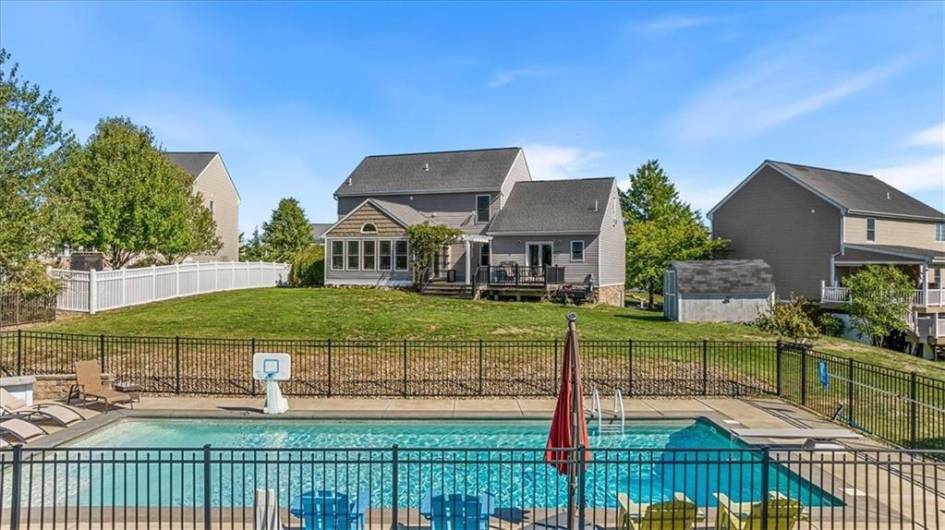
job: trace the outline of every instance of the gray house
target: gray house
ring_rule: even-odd
[[[669,320],[688,322],[750,322],[756,320],[760,314],[769,310],[774,302],[775,291],[771,267],[762,260],[750,260],[674,261],[664,274],[664,316]]]
[[[434,256],[430,289],[470,296],[502,292],[515,296],[546,292],[564,283],[591,286],[602,302],[623,305],[625,236],[615,180],[611,178],[550,181],[532,181],[522,148],[515,147],[366,157],[335,191],[339,220],[323,233],[327,244],[326,285],[411,286],[412,255],[406,239],[406,227],[422,223],[440,224],[460,229],[463,237]]]

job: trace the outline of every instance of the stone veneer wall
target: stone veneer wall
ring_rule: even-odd
[[[611,285],[598,288],[597,293],[598,302],[604,304],[622,307],[624,306],[624,299],[625,293],[623,285]]]
[[[33,401],[50,400],[62,400],[68,397],[69,389],[76,383],[75,374],[47,374],[35,376],[36,380],[33,389]],[[111,386],[114,378],[111,374],[103,374],[102,381],[105,386]]]

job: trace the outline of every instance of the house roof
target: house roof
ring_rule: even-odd
[[[439,224],[456,228],[467,234],[481,234],[485,225],[475,225],[472,213],[450,212],[419,212],[411,206],[375,198],[370,198],[365,200],[342,217],[336,223],[322,225],[312,224],[313,230],[318,226],[324,226],[320,233],[313,234],[316,238],[321,237],[359,210],[366,204],[371,204],[393,220],[406,228],[413,225],[426,223]]]
[[[887,215],[891,216],[940,220],[945,220],[945,214],[871,175],[775,161],[766,161],[770,165],[836,205],[853,213]]]
[[[507,200],[490,225],[487,234],[569,233],[581,233],[590,234],[599,232],[615,181],[613,177],[605,178],[578,179],[549,181],[522,181],[515,184]]]
[[[198,177],[203,170],[207,167],[214,157],[219,154],[216,152],[169,152],[164,153],[172,162],[181,167],[190,174],[194,178]]]
[[[682,294],[729,294],[772,293],[775,289],[771,267],[762,259],[750,259],[748,260],[714,260],[692,261],[673,261],[670,267],[676,271],[677,291]]]
[[[903,260],[928,263],[935,262],[945,262],[945,251],[914,247],[890,245],[880,245],[869,243],[867,244],[843,244],[844,253],[835,258],[835,262],[866,261],[874,259],[877,255],[886,256],[890,262],[903,261]]]
[[[324,236],[325,232],[335,224],[333,223],[310,223],[313,238],[318,239]]]
[[[387,155],[374,155],[365,157],[344,182],[336,189],[335,196],[349,196],[412,193],[438,193],[468,191],[498,191],[509,172],[515,159],[522,150],[518,147]]]

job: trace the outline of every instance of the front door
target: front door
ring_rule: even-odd
[[[553,252],[551,243],[528,243],[527,248],[527,266],[534,268],[547,267],[552,265],[552,258]]]

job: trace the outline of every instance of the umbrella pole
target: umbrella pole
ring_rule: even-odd
[[[573,341],[571,360],[572,410],[571,426],[572,440],[571,460],[569,464],[568,505],[568,528],[572,530],[577,526],[575,520],[577,515],[576,504],[576,497],[578,466],[578,453],[579,447],[578,434],[580,427],[579,421],[583,421],[583,396],[579,395],[578,388],[578,370],[576,326],[577,315],[572,312],[567,315],[569,340]]]

